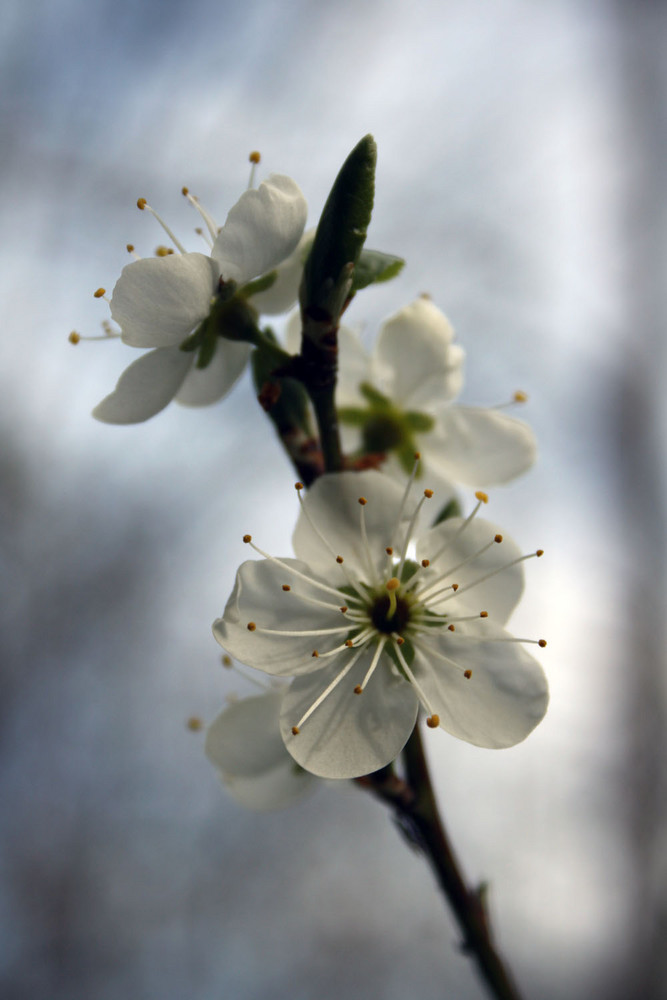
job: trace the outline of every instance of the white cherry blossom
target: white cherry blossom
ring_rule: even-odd
[[[284,689],[276,689],[236,700],[227,705],[207,728],[205,750],[207,757],[219,772],[221,779],[232,796],[243,806],[260,811],[284,807],[314,790],[318,781],[313,775],[301,768],[287,752],[281,736],[279,721]]]
[[[247,190],[230,211],[220,230],[186,189],[182,191],[199,210],[207,228],[210,253],[188,253],[159,216],[141,198],[137,204],[157,217],[179,252],[166,252],[154,258],[136,260],[124,267],[110,300],[111,315],[120,328],[122,341],[132,347],[153,349],[136,360],[121,376],[115,390],[94,409],[93,414],[100,421],[122,424],[144,421],[164,408],[172,399],[189,406],[207,405],[220,399],[230,390],[244,369],[251,349],[248,343],[216,337],[212,357],[205,367],[197,367],[198,351],[182,351],[181,344],[206,321],[224,288],[241,288],[253,279],[272,272],[296,250],[304,229],[308,206],[297,184],[289,177],[273,174],[256,189]],[[265,293],[262,310],[271,313],[270,291],[276,302],[290,304],[292,280],[283,281],[279,275],[273,287]]]
[[[286,747],[299,765],[324,778],[351,778],[377,770],[393,760],[407,742],[422,704],[431,729],[439,726],[460,739],[487,748],[509,747],[523,740],[543,717],[549,697],[542,667],[524,648],[527,642],[546,642],[513,638],[503,627],[522,593],[524,561],[542,551],[524,555],[490,523],[476,516],[486,496],[481,493],[470,517],[448,519],[422,534],[418,527],[422,505],[430,499],[432,490],[424,491],[417,505],[411,499],[415,474],[404,491],[395,480],[376,471],[330,474],[319,478],[301,500],[301,511],[293,539],[296,558],[275,558],[264,552],[247,534],[243,540],[265,558],[242,563],[223,616],[214,623],[213,632],[222,646],[240,661],[276,676],[294,678],[282,704],[281,728]]]
[[[454,403],[463,385],[464,350],[454,342],[454,332],[447,318],[428,297],[420,297],[386,321],[380,330],[372,356],[367,356],[354,332],[343,328],[339,331],[339,351],[345,362],[341,369],[336,398],[348,448],[387,454],[386,470],[409,474],[415,449],[422,454],[424,476],[434,483],[454,482],[478,487],[507,482],[526,471],[536,459],[536,443],[531,427],[496,408],[462,406]],[[520,401],[524,394],[517,393],[514,400]]]

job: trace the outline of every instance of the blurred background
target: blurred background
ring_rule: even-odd
[[[0,719],[0,991],[7,999],[108,1000],[373,996],[478,999],[484,996],[422,859],[408,851],[382,808],[350,785],[328,786],[285,812],[255,815],[234,803],[203,756],[203,739],[184,725],[193,713],[210,720],[241,682],[223,671],[209,624],[223,609],[249,530],[272,552],[288,554],[296,512],[291,473],[245,380],[222,404],[197,412],[173,406],[144,425],[117,428],[98,424],[88,416],[130,360],[121,343],[68,345],[69,330],[96,335],[108,312],[93,290],[113,287],[131,242],[146,256],[164,239],[155,221],[135,209],[136,197],[146,196],[194,250],[196,219],[179,191],[187,183],[220,222],[247,184],[249,150],[262,150],[261,171],[294,175],[309,201],[313,224],[342,160],[362,135],[372,131],[379,145],[376,207],[368,244],[408,259],[400,280],[359,296],[347,317],[373,336],[380,320],[426,290],[449,315],[469,356],[463,401],[493,406],[523,388],[531,399],[520,413],[534,425],[542,448],[539,464],[523,481],[492,491],[490,515],[527,549],[544,546],[546,558],[527,566],[527,595],[513,622],[516,633],[549,638],[542,659],[553,689],[549,715],[525,744],[494,754],[435,733],[428,743],[443,811],[469,877],[487,881],[498,938],[526,995],[544,1000],[667,996],[667,853],[665,629],[665,195],[667,6],[657,0],[366,1],[231,2],[156,0],[5,0],[0,11],[0,279],[3,325],[0,347],[2,657]]]

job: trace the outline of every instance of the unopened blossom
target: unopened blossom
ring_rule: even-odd
[[[265,558],[242,563],[223,616],[214,623],[214,634],[222,646],[241,661],[275,676],[294,678],[281,704],[281,732],[288,751],[301,766],[322,777],[351,778],[375,771],[395,759],[411,733],[422,705],[430,728],[440,727],[459,738],[481,747],[502,748],[521,742],[543,718],[549,697],[543,669],[524,647],[535,640],[513,638],[503,627],[523,591],[523,562],[542,550],[525,555],[492,524],[476,516],[487,496],[480,494],[470,517],[449,519],[423,533],[419,527],[421,507],[432,499],[428,489],[415,501],[414,475],[405,490],[393,479],[374,471],[325,475],[316,481],[305,497],[300,489],[301,509],[293,540],[296,558],[274,558],[263,551],[248,534],[243,540]]]
[[[315,789],[316,778],[299,766],[287,752],[280,733],[279,720],[284,688],[231,701],[207,728],[205,747],[206,755],[219,772],[221,779],[232,796],[242,805],[255,810],[267,810],[284,807]]]
[[[462,406],[454,403],[463,385],[464,350],[454,342],[454,332],[447,318],[428,297],[420,297],[391,317],[380,330],[372,356],[368,357],[355,334],[343,328],[339,334],[339,352],[345,360],[340,376],[336,398],[347,446],[368,453],[387,454],[386,469],[410,474],[415,449],[422,453],[423,475],[433,483],[451,482],[480,487],[507,482],[526,471],[536,459],[536,442],[530,426],[497,408]],[[523,394],[517,393],[514,400],[521,401]]]
[[[297,184],[288,176],[272,175],[256,189],[247,190],[230,211],[220,230],[185,188],[184,192],[200,211],[207,228],[211,254],[188,252],[159,218],[178,252],[165,251],[154,258],[135,260],[123,269],[110,301],[111,314],[121,331],[121,340],[132,347],[153,349],[133,363],[121,376],[115,390],[96,407],[92,414],[101,421],[120,424],[140,422],[154,415],[174,399],[186,405],[206,405],[221,399],[232,387],[244,369],[251,349],[247,342],[214,335],[212,354],[203,365],[200,351],[185,348],[185,342],[205,324],[224,300],[258,276],[268,275],[296,250],[304,229],[308,206]],[[276,301],[289,297],[278,280],[273,291]],[[261,308],[266,312],[272,311],[268,291]],[[143,199],[139,199],[138,207],[154,212]]]

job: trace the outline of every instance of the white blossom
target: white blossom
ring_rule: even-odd
[[[484,493],[469,518],[451,518],[421,534],[418,525],[421,508],[432,493],[426,489],[416,506],[410,499],[413,480],[404,491],[393,478],[374,472],[328,474],[317,480],[304,498],[293,540],[296,559],[269,557],[247,534],[243,539],[265,558],[243,562],[223,615],[212,626],[219,643],[240,661],[273,675],[294,678],[283,700],[280,729],[288,751],[301,766],[322,777],[349,778],[372,772],[394,760],[412,732],[421,703],[431,728],[440,727],[470,743],[489,748],[508,747],[524,739],[544,716],[548,700],[547,685],[541,666],[523,647],[534,640],[514,639],[503,627],[523,591],[523,561],[542,551],[524,555],[490,523],[477,517]]]
[[[447,319],[428,297],[420,297],[386,321],[380,330],[373,353],[369,358],[355,333],[343,327],[339,332],[339,351],[342,361],[336,397],[347,447],[370,453],[386,453],[385,469],[409,475],[415,450],[422,454],[424,475],[434,484],[453,482],[476,487],[504,483],[526,471],[536,459],[536,443],[531,427],[496,408],[462,406],[454,403],[463,385],[464,350],[454,342],[454,332]]]
[[[121,376],[115,390],[96,407],[92,414],[101,421],[119,424],[142,422],[160,411],[173,399],[188,406],[207,405],[225,396],[244,370],[250,351],[249,343],[217,337],[212,358],[204,368],[197,367],[198,352],[181,350],[184,341],[208,319],[222,289],[232,281],[240,289],[252,279],[272,272],[295,251],[304,230],[307,206],[299,187],[290,177],[273,174],[257,188],[246,191],[230,211],[221,230],[187,190],[183,191],[200,211],[207,226],[210,254],[188,253],[143,198],[137,204],[155,214],[179,252],[134,261],[123,269],[110,301],[111,314],[121,331],[121,340],[132,347],[153,349],[133,363]],[[272,290],[276,300],[286,301],[290,294],[279,275]],[[271,312],[271,304],[267,294],[262,311]]]
[[[278,689],[231,701],[207,728],[205,747],[207,757],[219,772],[221,779],[232,796],[242,805],[255,810],[267,810],[284,807],[315,789],[317,779],[298,765],[288,753],[281,738],[279,719],[284,689]]]

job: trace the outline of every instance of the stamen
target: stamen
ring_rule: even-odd
[[[140,260],[142,259],[138,253],[136,253],[135,248],[133,244],[127,243],[126,248],[127,252],[136,260]]]
[[[361,694],[366,687],[376,668],[388,636],[384,636],[380,639],[371,663],[361,684],[354,689],[356,694]]]
[[[341,592],[337,589],[321,582],[317,578],[308,576],[282,560],[266,552],[256,545],[252,540],[252,536],[248,535],[243,537],[243,541],[250,545],[252,549],[265,558],[280,566],[287,572],[311,585],[335,596],[337,599],[336,607],[339,606],[338,602],[341,596]]]
[[[299,630],[289,630],[273,629],[257,626],[255,622],[249,622],[247,625],[248,630],[252,632],[256,631],[260,634],[287,637],[321,636],[328,635],[348,633],[350,629],[349,625],[331,628],[321,629]]]
[[[364,511],[367,501],[364,497],[360,497],[358,501],[360,505],[360,528],[361,532],[363,549],[366,560],[371,582],[375,585],[379,582],[368,540],[366,528]]]
[[[292,727],[291,731],[294,736],[298,735],[302,726],[306,721],[350,671],[361,655],[364,649],[360,649],[345,665],[341,671],[331,682],[304,714],[295,726]]]
[[[395,650],[396,654],[405,673],[408,679],[413,686],[421,703],[428,713],[430,718],[434,719],[438,719],[437,725],[439,725],[439,719],[437,715],[433,710],[430,701],[425,694],[407,663],[399,645],[395,644]]]
[[[401,577],[405,561],[407,555],[407,551],[418,516],[425,501],[432,498],[434,494],[432,490],[426,489],[418,502],[408,526],[400,558],[398,567],[396,571],[397,576]]]
[[[502,535],[496,534],[492,540],[481,548],[476,552],[471,554],[457,565],[449,568],[443,572],[438,580],[420,590],[416,586],[414,592],[416,597],[421,601],[432,600],[450,587],[441,585],[443,580],[451,576],[463,567],[481,556],[491,548],[494,544],[498,544],[502,542]]]
[[[527,554],[519,557],[479,578],[460,589],[459,594],[463,594],[469,590],[494,576],[498,573],[502,572],[521,562],[525,561],[532,558],[538,557],[543,553],[543,549],[536,552]]]
[[[508,408],[516,404],[522,404],[527,402],[529,397],[523,390],[516,390],[512,395],[511,399],[503,403],[497,404],[492,408],[498,410],[499,410]]]
[[[339,566],[343,566],[344,562],[344,558],[336,553],[326,538],[316,525],[310,515],[307,507],[304,502],[302,495],[304,488],[303,483],[296,482],[295,487],[302,512],[308,523],[318,538],[335,559]],[[347,582],[358,594],[360,599],[365,600],[366,596],[357,582],[348,572],[346,568],[343,570]]]
[[[248,186],[248,190],[254,188],[256,171],[257,166],[261,160],[261,155],[259,151],[252,151],[249,155],[249,161],[251,164],[250,176]]]
[[[145,198],[139,198],[137,201],[137,206],[141,211],[145,210],[149,211],[162,227],[182,255],[186,253],[185,249],[175,236],[171,230],[164,221],[147,202]]]
[[[488,503],[488,495],[480,491],[476,491],[475,496],[478,502],[471,513],[462,523],[457,530],[431,558],[431,563],[435,563],[466,529],[475,517],[483,504]]]
[[[199,214],[206,225],[212,240],[217,237],[218,231],[216,224],[208,212],[201,205],[198,198],[192,195],[187,187],[184,186],[181,190],[182,193]]]
[[[415,452],[414,457],[415,461],[406,485],[399,508],[397,518],[391,533],[390,538],[394,539],[397,537],[404,511],[411,488],[416,476],[421,456],[419,452]],[[389,552],[389,548],[386,549],[388,555],[393,555],[393,548]]]

